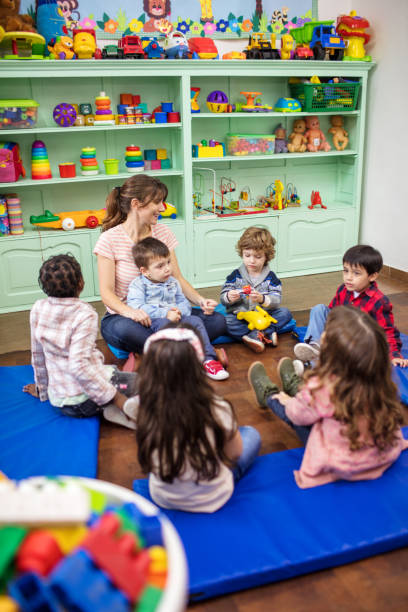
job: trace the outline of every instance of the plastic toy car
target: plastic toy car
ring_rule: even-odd
[[[137,36],[124,36],[119,40],[118,45],[118,57],[122,59],[126,57],[127,58],[142,59],[146,57],[142,44],[141,39]]]
[[[172,59],[187,59],[189,56],[189,48],[187,40],[185,36],[182,32],[177,31],[173,31],[168,35],[164,41],[163,45],[165,54],[167,58]]]
[[[222,56],[223,61],[224,60],[230,60],[235,59],[242,60],[246,60],[246,54],[242,52],[235,51],[231,51],[226,53]]]
[[[117,59],[119,58],[118,51],[118,46],[116,45],[106,45],[102,50],[102,59]]]
[[[169,217],[175,219],[177,216],[177,210],[175,206],[169,203],[165,202],[163,202],[164,207],[165,205],[165,209],[164,211],[160,213],[158,218],[160,219],[164,217]]]
[[[188,39],[188,44],[192,60],[193,59],[218,59],[218,51],[216,46],[214,42],[211,38],[206,38],[196,37]]]
[[[48,210],[42,215],[37,216],[33,215],[30,216],[30,223],[37,226],[46,228],[57,229],[72,230],[76,227],[84,227],[93,228],[98,226],[102,221],[106,214],[106,209],[100,209],[96,210],[86,210],[61,212],[57,215],[55,215]]]
[[[300,112],[302,109],[300,102],[296,98],[292,98],[280,97],[274,106],[274,111],[285,112]]]

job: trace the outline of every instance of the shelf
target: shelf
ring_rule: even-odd
[[[360,110],[350,111],[345,110],[339,111],[334,110],[332,111],[327,111],[299,112],[293,113],[271,112],[243,112],[221,113],[191,113],[191,118],[209,118],[213,119],[222,118],[270,118],[268,117],[284,119],[285,118],[291,118],[295,119],[298,117],[307,116],[336,114],[345,115],[360,115]]]
[[[1,183],[1,188],[12,188],[17,191],[21,187],[30,187],[38,185],[51,185],[73,183],[107,181],[119,179],[125,180],[135,173],[122,172],[117,174],[100,174],[92,176],[85,176],[79,175],[72,178],[64,178],[57,177],[50,179],[39,180],[27,179],[20,179],[16,182],[8,183]],[[170,169],[169,170],[143,171],[143,174],[160,177],[173,176],[183,176],[184,172],[182,170]]]
[[[289,216],[299,216],[299,213],[317,214],[321,214],[323,215],[328,212],[350,210],[354,210],[355,207],[346,202],[338,201],[334,202],[323,203],[327,206],[327,209],[323,209],[319,207],[312,209],[308,209],[308,203],[304,203],[299,207],[291,207],[280,210],[269,209],[263,213],[245,214],[221,217],[217,216],[194,216],[194,223],[202,224],[203,222],[225,221],[240,219],[254,219],[254,223],[261,219],[273,217]]]
[[[177,123],[149,124],[119,125],[87,126],[79,126],[62,128],[55,126],[51,126],[37,127],[29,129],[3,130],[0,131],[0,135],[17,135],[15,136],[34,134],[56,133],[60,134],[84,132],[109,131],[117,131],[137,129],[149,129],[172,128],[181,128],[182,124],[178,121]]]
[[[308,153],[291,153],[283,154],[244,156],[231,156],[202,158],[192,158],[193,164],[197,163],[228,162],[241,162],[263,160],[267,160],[298,159],[305,159],[310,158],[310,160],[318,158],[338,157],[347,156],[353,156],[357,155],[357,151],[353,150],[346,150],[342,151],[336,151]]]

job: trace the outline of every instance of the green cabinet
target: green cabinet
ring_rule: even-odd
[[[368,73],[372,65],[362,62],[252,61],[158,60],[96,61],[23,61],[1,60],[0,64],[1,98],[35,99],[39,103],[38,124],[31,130],[3,130],[3,140],[13,140],[19,144],[27,176],[16,183],[0,183],[0,194],[18,192],[22,205],[25,234],[21,236],[0,238],[0,312],[29,308],[41,294],[37,284],[38,269],[43,259],[56,252],[71,252],[80,260],[85,279],[84,299],[99,300],[99,290],[96,259],[92,251],[101,230],[76,229],[69,232],[32,228],[29,215],[40,215],[46,208],[54,212],[103,208],[108,191],[129,178],[124,159],[126,146],[134,144],[143,149],[166,148],[171,161],[171,169],[145,171],[163,180],[169,188],[168,201],[177,207],[177,219],[162,219],[175,233],[179,242],[176,252],[182,273],[196,287],[219,285],[240,261],[234,247],[245,228],[256,223],[268,227],[277,240],[277,255],[273,265],[280,277],[340,269],[343,251],[358,240],[363,162],[366,96]],[[207,96],[216,89],[225,92],[231,104],[244,103],[241,90],[262,92],[262,102],[273,107],[279,97],[290,95],[289,79],[311,77],[332,78],[333,74],[361,81],[360,98],[355,110],[342,112],[349,138],[348,147],[343,151],[246,156],[192,157],[192,145],[211,140],[225,143],[228,133],[271,134],[280,122],[290,135],[294,119],[312,113],[210,113],[206,106]],[[101,91],[107,92],[115,111],[121,93],[138,94],[150,111],[165,101],[171,101],[181,117],[179,123],[72,127],[60,128],[52,120],[53,107],[62,102],[92,102]],[[277,179],[295,187],[301,200],[301,207],[249,215],[199,218],[193,202],[198,193],[201,207],[209,209],[227,204],[244,190],[252,203],[266,195]],[[32,180],[30,170],[32,142],[37,139],[45,142],[51,166],[53,179]],[[97,176],[80,176],[79,157],[84,146],[94,146],[101,171]],[[78,176],[67,179],[59,178],[58,163],[75,160]],[[120,158],[118,175],[105,175],[103,159]],[[308,209],[311,193],[318,190],[328,210]],[[191,87],[199,87],[200,113],[191,114]],[[321,128],[331,142],[328,134],[330,113],[318,112]],[[223,179],[236,189],[225,197],[220,193]]]

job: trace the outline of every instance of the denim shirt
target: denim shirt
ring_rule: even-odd
[[[191,306],[189,302],[182,292],[180,284],[172,275],[164,282],[152,282],[144,276],[140,275],[133,280],[129,286],[127,298],[127,304],[134,309],[141,309],[152,318],[165,318],[168,312],[171,308],[176,307],[180,310],[182,316],[187,316],[191,314]]]

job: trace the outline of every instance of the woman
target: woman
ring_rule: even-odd
[[[221,314],[213,312],[217,302],[200,295],[181,274],[174,249],[178,242],[172,231],[165,224],[157,224],[159,214],[164,211],[163,203],[168,193],[167,187],[158,179],[141,174],[132,176],[120,187],[115,187],[108,196],[106,202],[107,214],[102,225],[102,232],[93,251],[97,255],[100,292],[107,311],[101,322],[101,333],[105,340],[114,347],[130,352],[142,352],[144,344],[151,332],[148,328],[151,324],[150,317],[141,309],[134,309],[126,305],[126,298],[129,284],[139,273],[132,256],[132,247],[135,243],[148,236],[153,236],[166,244],[170,251],[173,276],[179,281],[184,294],[191,303],[200,307],[196,314],[202,319],[211,341],[226,333],[225,319]],[[221,366],[218,362],[214,362],[214,379]]]

